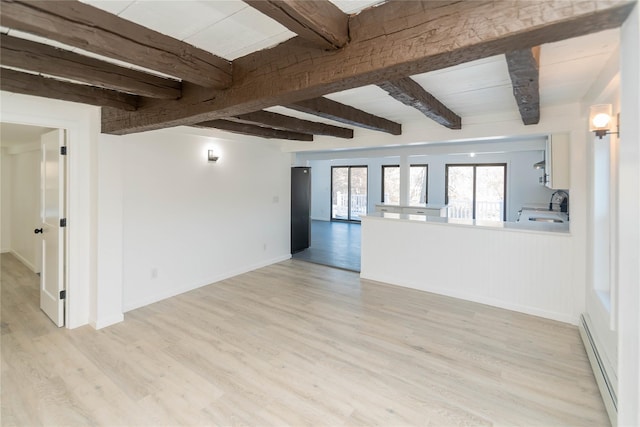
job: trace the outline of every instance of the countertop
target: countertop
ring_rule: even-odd
[[[444,224],[458,226],[486,229],[501,230],[521,232],[546,233],[557,234],[569,236],[570,234],[569,223],[522,222],[506,222],[475,220],[440,217],[382,212],[376,212],[363,215],[363,219],[386,219],[410,222],[421,223]]]
[[[403,205],[388,203],[376,203],[376,206],[390,207],[409,208],[415,208],[436,209],[441,209],[447,207],[447,205],[431,204],[421,204],[407,205]]]

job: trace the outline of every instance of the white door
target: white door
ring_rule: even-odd
[[[34,231],[42,237],[42,268],[40,280],[40,307],[57,326],[64,326],[64,296],[62,292],[65,288],[65,232],[61,219],[65,218],[65,162],[66,156],[61,154],[61,149],[64,145],[65,137],[64,130],[57,130],[44,134],[41,138],[42,157],[41,162],[41,228]]]

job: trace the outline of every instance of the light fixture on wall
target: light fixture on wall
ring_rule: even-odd
[[[214,163],[218,161],[219,157],[214,154],[214,150],[208,150],[208,152],[207,159],[208,157],[208,162],[212,162]]]
[[[619,115],[618,113],[617,127],[618,131],[614,132],[611,132],[612,106],[611,104],[599,104],[590,106],[589,125],[589,130],[593,132],[601,139],[605,136],[611,134],[619,134]]]

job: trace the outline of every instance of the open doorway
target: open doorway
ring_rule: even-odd
[[[64,131],[50,128],[7,123],[2,123],[0,129],[1,165],[2,182],[0,195],[1,205],[2,248],[3,258],[11,257],[16,260],[8,265],[22,264],[35,277],[39,276],[34,283],[38,284],[40,297],[35,302],[57,326],[64,326],[64,289],[66,265],[65,250],[65,223],[60,220],[64,218],[66,185],[65,162],[61,148],[65,144]],[[3,269],[3,274],[11,274]]]
[[[312,189],[327,188],[327,193],[326,203],[320,196],[315,203],[321,202],[325,209],[329,207],[330,216],[329,221],[311,216],[310,233],[311,237],[309,247],[302,251],[293,254],[293,258],[358,272],[360,271],[361,238],[360,223],[361,217],[368,212],[368,166],[334,166],[330,168],[318,168],[317,173],[312,175]],[[314,197],[311,197],[313,203]]]
[[[368,194],[368,166],[333,166],[331,169],[331,192],[332,196],[331,207],[331,221],[349,221],[360,222],[361,216],[367,214]]]

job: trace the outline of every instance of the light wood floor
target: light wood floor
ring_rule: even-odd
[[[127,313],[123,323],[98,331],[85,327],[74,330],[58,329],[39,311],[37,279],[11,255],[2,255],[1,420],[5,426],[68,425],[132,426],[137,425],[313,425],[452,426],[456,425],[605,426],[608,420],[576,328],[564,324],[431,294],[362,280],[355,273],[292,260],[245,274]]]

